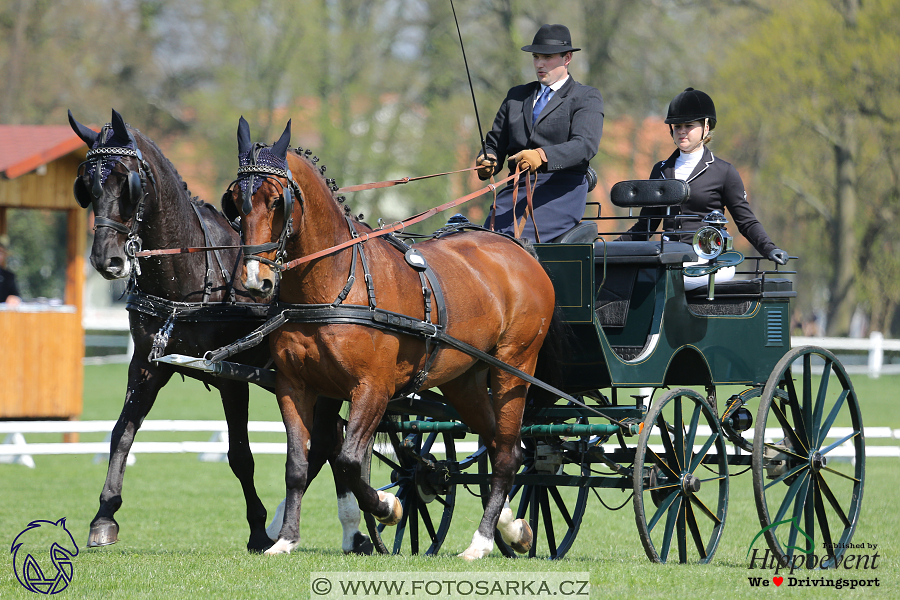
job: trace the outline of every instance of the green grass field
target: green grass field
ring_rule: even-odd
[[[576,543],[563,561],[509,560],[496,553],[484,560],[470,565],[454,556],[466,547],[482,514],[479,500],[459,490],[451,529],[440,555],[430,558],[411,556],[345,557],[340,550],[340,531],[330,472],[326,469],[313,484],[304,499],[301,523],[301,547],[290,556],[270,557],[250,555],[244,550],[247,533],[241,489],[226,463],[201,463],[195,455],[143,455],[126,472],[122,509],[117,513],[121,542],[111,547],[89,551],[83,547],[74,561],[74,580],[57,598],[308,598],[311,571],[371,571],[390,576],[407,572],[590,572],[593,598],[677,598],[844,597],[897,597],[900,544],[900,462],[896,459],[868,459],[862,518],[853,541],[877,544],[880,557],[877,570],[816,573],[812,577],[879,577],[880,587],[852,591],[827,588],[750,587],[748,576],[771,575],[772,571],[748,570],[747,547],[759,529],[749,473],[732,478],[728,515],[723,539],[712,565],[655,565],[647,560],[637,535],[631,502],[618,512],[610,512],[592,497]],[[79,546],[84,546],[106,471],[106,464],[93,464],[91,456],[36,456],[37,469],[0,464],[0,539],[5,548],[30,521],[37,519],[55,520],[64,517]],[[177,380],[164,389],[149,419],[223,419],[219,398],[196,382]],[[115,419],[120,411],[126,381],[124,365],[86,366],[84,420]],[[863,407],[865,424],[900,428],[900,413],[895,406],[900,377],[883,377],[877,380],[855,375],[854,384]],[[264,455],[257,457],[256,487],[271,514],[283,495],[283,456]],[[16,581],[10,554],[0,572],[0,599],[34,597]],[[252,395],[251,420],[279,420],[273,397],[257,390]],[[620,505],[628,496],[616,490],[603,490],[601,494],[608,505]],[[145,433],[138,440],[186,439],[186,434]],[[82,441],[102,440],[102,436],[83,434]],[[199,433],[189,439],[207,440],[209,434]],[[31,436],[28,441],[42,441],[41,436]],[[273,439],[258,434],[253,440]]]

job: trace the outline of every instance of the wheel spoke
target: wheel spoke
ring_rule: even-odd
[[[680,487],[680,484],[676,483],[672,484],[660,486],[655,487],[645,488],[645,491],[656,491],[669,488]]]
[[[814,502],[816,517],[817,517],[827,555],[832,557],[836,561],[835,552],[830,530],[825,509],[823,502],[818,479],[813,480],[814,490]]]
[[[697,428],[702,408],[701,403],[696,403],[691,417],[691,421],[687,432],[687,436],[685,440],[685,464],[693,463],[687,459],[693,452],[693,448],[696,436]]]
[[[664,468],[676,479],[680,478],[680,474],[674,470],[666,463],[662,459],[657,453],[648,447],[647,452],[651,454],[655,460],[655,461],[660,467]]]
[[[663,562],[666,562],[669,552],[673,532],[677,523],[682,502],[680,496],[676,496],[678,503],[673,502],[669,508],[667,514],[663,543],[660,554],[660,557]]]
[[[681,464],[678,459],[671,437],[669,435],[668,427],[661,412],[657,417],[657,423],[663,445],[671,463],[678,465],[678,472],[675,477],[679,477],[681,469]]]
[[[438,434],[438,432],[430,432],[424,443],[422,445],[420,450],[421,454],[429,453],[431,449]]]
[[[678,519],[676,525],[678,540],[679,562],[683,564],[687,563],[687,546],[686,515],[686,507],[689,502],[682,502],[677,515]]]
[[[676,453],[676,459],[680,469],[686,462],[686,450],[684,436],[684,424],[682,410],[683,396],[677,396],[672,399],[674,407],[674,416],[673,420],[674,436],[674,449]]]
[[[860,480],[835,470],[824,465],[821,469],[832,473],[839,476],[858,483],[860,482]]]
[[[441,496],[439,495],[435,497],[435,501],[441,504],[442,506],[447,507],[449,506],[449,503]]]
[[[782,428],[783,432],[791,441],[793,447],[799,451],[801,449],[808,452],[808,450],[801,440],[794,428],[788,420],[786,416],[777,402],[771,403],[772,411]]]
[[[686,507],[687,523],[690,530],[699,555],[701,559],[706,559],[706,552],[702,540],[702,538],[691,503],[686,503]]]
[[[797,494],[804,481],[807,477],[809,473],[803,473],[797,477],[788,489],[788,490],[776,515],[772,522],[777,523],[782,521],[787,511]]]
[[[704,445],[696,455],[694,455],[690,463],[688,471],[692,473],[697,469],[713,444],[717,440],[719,435],[718,432],[714,432],[707,440]]]
[[[555,556],[557,553],[557,549],[552,520],[552,515],[550,511],[550,507],[548,495],[545,490],[545,492],[541,494],[540,505],[541,510],[543,513],[543,520],[547,544],[551,556]]]
[[[838,516],[845,528],[850,526],[851,524],[837,499],[834,495],[821,473],[817,473],[816,475],[820,490],[828,500],[834,510]]]
[[[801,412],[805,429],[807,447],[812,447],[813,434],[812,411],[812,383],[811,354],[805,354],[803,360],[803,403],[801,407]]]
[[[787,397],[786,402],[790,409],[795,425],[796,426],[788,426],[798,443],[795,445],[809,451],[806,443],[807,437],[805,431],[805,425],[801,408],[790,369],[789,368],[787,380]],[[777,402],[773,402],[772,406],[780,411],[781,408]],[[782,413],[785,418],[785,422],[787,422],[787,417]]]
[[[807,487],[806,499],[804,507],[805,526],[808,534],[806,545],[806,550],[810,553],[814,551],[815,525],[815,495],[816,483],[814,477],[810,477],[809,483]]]
[[[826,359],[819,386],[818,393],[813,414],[812,421],[811,443],[812,447],[818,447],[822,440],[819,439],[821,422],[824,410],[824,405],[826,400],[828,387],[830,379],[832,363],[831,359]]]
[[[806,463],[801,463],[789,471],[775,479],[765,486],[764,485],[764,489],[768,489],[773,486],[783,481],[787,478],[795,474],[804,469],[808,468],[809,465]]]
[[[538,518],[540,510],[540,490],[539,486],[532,486],[530,492],[530,500],[529,505],[530,509],[529,513],[529,524],[533,533],[534,538],[532,544],[529,555],[533,559],[536,555],[537,542],[539,534],[538,523]]]
[[[859,435],[861,432],[855,431],[850,434],[831,444],[820,451],[823,456],[835,448],[841,445],[847,441]]]
[[[410,501],[407,505],[411,507],[409,511],[410,512],[409,527],[410,550],[411,554],[416,555],[420,554],[419,541],[419,514],[420,516],[418,497],[414,491],[410,495]]]
[[[572,527],[574,523],[571,517],[567,507],[561,495],[556,487],[549,487],[548,491],[553,498],[555,504],[567,526],[568,527]]]
[[[373,456],[377,457],[381,461],[392,469],[396,471],[402,471],[403,468],[390,459],[384,455],[378,452],[373,450]]]
[[[844,402],[849,394],[849,390],[843,390],[836,401],[829,414],[819,431],[819,437],[817,441],[817,446],[821,445],[826,438]]]
[[[700,498],[695,495],[691,495],[691,500],[701,511],[705,515],[717,525],[721,524],[722,520],[715,515],[705,504]]]
[[[798,529],[797,525],[800,521],[800,519],[804,512],[807,501],[809,482],[808,474],[804,474],[803,483],[794,503],[794,507],[792,516],[792,520],[795,526],[790,528],[787,550],[789,550],[788,554],[792,556],[795,549],[801,549],[795,546]]]
[[[427,508],[427,504],[421,502],[420,511],[422,516],[422,520],[431,542],[434,543],[437,539],[437,534],[429,512]]]
[[[802,456],[791,451],[781,446],[768,442],[764,442],[764,446],[775,450],[781,453],[787,454],[796,458],[803,462],[807,461],[807,457]]]
[[[662,501],[647,526],[648,533],[650,533],[663,515],[678,497],[678,490],[674,491]]]

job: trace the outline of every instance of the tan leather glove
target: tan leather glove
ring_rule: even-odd
[[[497,163],[497,158],[492,154],[488,154],[486,157],[484,154],[480,154],[476,159],[475,163],[478,168],[477,173],[481,180],[487,180],[494,174]]]
[[[510,157],[509,162],[511,167],[517,165],[523,170],[528,170],[533,173],[546,162],[546,157],[541,149],[526,149]]]

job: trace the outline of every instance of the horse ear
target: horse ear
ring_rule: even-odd
[[[281,137],[272,148],[272,153],[276,156],[286,160],[287,149],[290,143],[291,133],[291,120],[289,120]]]
[[[239,157],[250,151],[252,147],[249,125],[242,115],[239,120],[239,123],[237,131],[238,151]]]
[[[222,211],[226,218],[232,223],[236,223],[240,217],[232,197],[232,193],[230,191],[226,191],[221,198],[221,203]]]
[[[68,112],[68,117],[69,123],[73,130],[85,143],[90,148],[92,148],[99,136],[99,133],[83,125],[75,120],[72,114],[71,109]]]
[[[109,145],[117,147],[124,147],[128,146],[131,140],[124,120],[120,114],[113,109],[112,112],[112,125],[114,134],[110,140]]]

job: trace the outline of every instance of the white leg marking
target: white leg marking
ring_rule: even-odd
[[[291,542],[280,538],[272,547],[265,551],[266,555],[288,554],[295,548],[298,546],[299,542]]]
[[[493,549],[493,540],[482,536],[477,530],[473,536],[472,542],[467,550],[457,556],[469,561],[481,559],[489,554]]]
[[[342,549],[344,553],[352,552],[354,548],[354,536],[359,533],[360,515],[360,511],[355,496],[351,493],[338,498],[338,514],[343,530],[342,545]]]
[[[280,532],[283,525],[285,501],[283,499],[277,508],[272,520],[266,529],[266,532],[269,538],[274,541],[278,540]]]

